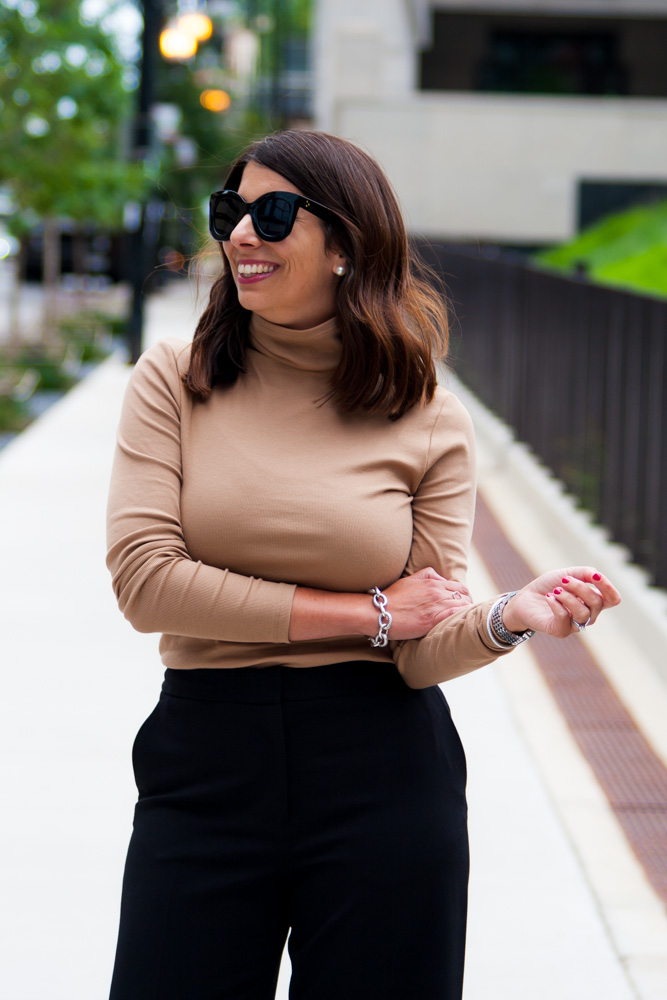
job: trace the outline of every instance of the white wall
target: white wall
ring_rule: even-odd
[[[356,141],[381,161],[398,193],[411,229],[429,236],[509,242],[546,243],[567,239],[576,233],[576,201],[578,180],[599,180],[667,182],[667,100],[416,92],[418,13],[423,0],[318,0],[314,44],[316,126]],[[578,0],[577,7],[601,5],[602,0]],[[659,1],[633,0],[633,10]],[[554,8],[550,0],[542,0],[531,7]],[[605,0],[606,11],[623,5]]]
[[[333,114],[332,101],[340,98],[371,97],[390,99],[398,95],[407,95],[416,87],[417,53],[415,41],[420,26],[412,0],[316,0],[313,37],[315,89],[314,100],[317,126],[325,130],[332,130]]]
[[[334,132],[359,143],[380,160],[397,190],[411,230],[425,235],[523,242],[563,241],[576,233],[576,196],[578,179],[667,181],[667,101],[634,101],[464,94],[416,94],[394,100],[339,100],[335,106]]]

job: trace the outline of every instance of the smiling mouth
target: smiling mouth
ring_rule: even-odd
[[[239,262],[237,270],[238,278],[239,282],[244,284],[264,279],[268,277],[278,269],[279,265],[261,262]]]

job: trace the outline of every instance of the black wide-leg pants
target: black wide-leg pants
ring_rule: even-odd
[[[123,880],[120,925],[110,1000],[273,1000],[285,938],[292,966],[289,1000],[459,1000],[462,992],[468,876],[466,769],[463,749],[441,688],[409,689],[393,665],[361,661],[308,668],[282,666],[183,670],[167,669],[158,704],[138,731],[131,754],[139,794]]]

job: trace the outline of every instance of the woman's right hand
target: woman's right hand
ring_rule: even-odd
[[[424,637],[438,622],[445,619],[461,608],[473,603],[466,585],[443,577],[429,566],[411,575],[401,578],[384,590],[387,600],[387,610],[392,614],[392,623],[389,635],[390,640],[400,640]]]

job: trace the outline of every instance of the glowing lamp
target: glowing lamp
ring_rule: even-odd
[[[167,28],[161,32],[159,41],[161,54],[167,59],[184,60],[191,58],[197,52],[197,40],[191,35],[182,31],[176,26]]]
[[[231,104],[231,99],[228,93],[222,90],[216,89],[207,89],[202,92],[200,96],[200,102],[202,106],[208,110],[215,112],[221,112],[227,110]]]
[[[177,29],[188,34],[198,42],[204,41],[210,38],[212,33],[212,21],[208,16],[202,13],[194,12],[190,12],[179,17],[177,21]]]

